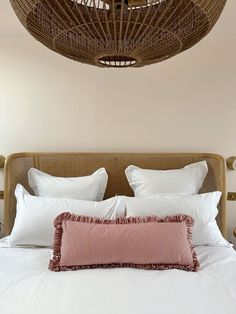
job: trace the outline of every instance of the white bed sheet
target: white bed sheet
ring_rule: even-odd
[[[178,270],[152,271],[132,269],[98,269],[55,273],[47,269],[52,250],[46,249],[0,248],[0,314],[66,314],[166,314],[236,314],[236,254],[233,248],[219,247],[200,247],[196,249],[201,266],[201,270],[197,274]]]

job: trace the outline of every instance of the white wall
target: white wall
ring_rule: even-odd
[[[236,49],[235,38],[224,36],[215,37],[213,33],[192,49],[166,62],[139,69],[119,69],[115,70],[101,69],[76,63],[52,52],[29,36],[14,36],[0,37],[0,154],[8,154],[21,151],[60,151],[147,152],[212,152],[221,154],[226,157],[236,154],[235,134],[236,130],[236,65],[235,61]],[[233,240],[232,229],[236,224],[236,203],[229,201],[229,239]],[[229,190],[236,190],[236,172],[227,172]]]

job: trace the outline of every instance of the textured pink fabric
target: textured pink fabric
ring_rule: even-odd
[[[191,234],[191,228],[193,221],[191,217],[183,215],[174,216],[161,219],[157,217],[135,218],[120,218],[114,221],[104,220],[88,217],[76,216],[68,213],[63,213],[55,221],[56,230],[55,234],[54,257],[51,261],[49,267],[52,270],[64,270],[94,267],[123,266],[129,266],[150,269],[155,269],[178,268],[188,270],[197,270],[199,265],[196,258],[196,255],[190,242]]]

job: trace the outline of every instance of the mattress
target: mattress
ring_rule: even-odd
[[[196,250],[201,266],[200,272],[194,273],[177,270],[154,271],[150,270],[140,270],[127,268],[121,269],[95,269],[55,273],[48,270],[48,263],[52,253],[50,249],[16,248],[0,248],[0,314],[47,314],[52,313],[63,314],[67,313],[74,314],[187,314],[236,314],[236,254],[233,248],[219,247],[198,247]]]

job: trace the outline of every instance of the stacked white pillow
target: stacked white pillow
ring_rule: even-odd
[[[15,194],[17,201],[16,216],[13,229],[8,239],[9,246],[43,246],[48,247],[52,246],[54,230],[53,223],[56,217],[63,212],[71,212],[77,215],[81,215],[97,217],[107,219],[115,219],[119,217],[124,217],[125,213],[125,205],[123,197],[117,196],[111,198],[100,202],[61,198],[54,198],[38,197],[30,195],[19,183],[16,188]]]
[[[178,193],[197,194],[201,188],[208,171],[207,162],[205,161],[200,161],[186,166],[180,169],[166,170],[157,170],[143,169],[133,165],[128,166],[125,171],[127,179],[130,185],[133,190],[136,197],[144,197],[149,196],[160,193]]]
[[[92,174],[88,176],[76,177],[56,177],[43,172],[35,168],[31,168],[28,173],[28,177],[29,185],[34,192],[36,196],[64,198],[70,198],[84,200],[97,201],[101,201],[103,200],[107,184],[108,178],[105,168],[101,168],[97,170]]]
[[[183,194],[156,194],[156,195],[144,198],[130,197],[126,197],[126,213],[128,217],[138,216],[142,217],[149,216],[157,216],[162,218],[175,215],[182,214],[188,215],[192,217],[194,221],[194,225],[192,231],[192,238],[194,246],[195,245],[224,246],[229,246],[228,242],[222,236],[215,219],[218,213],[217,206],[221,197],[221,192],[213,192],[209,193],[191,195]]]

